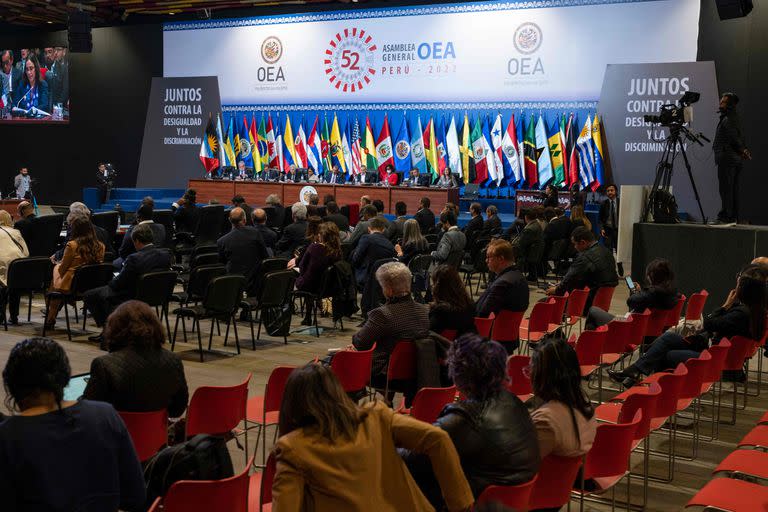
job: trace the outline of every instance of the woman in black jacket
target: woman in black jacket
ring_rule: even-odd
[[[188,388],[181,359],[178,355],[163,348],[164,338],[163,328],[154,311],[144,302],[133,300],[120,304],[108,318],[104,334],[110,353],[94,359],[91,364],[90,377],[83,398],[111,403],[117,411],[146,412],[167,409],[169,417],[180,417],[185,411],[188,400]]]
[[[474,323],[475,305],[467,292],[464,284],[456,269],[448,265],[439,265],[432,274],[432,293],[433,301],[430,305],[429,318],[431,331],[438,333],[445,330],[453,330],[459,336],[468,332],[476,332],[476,328]]]
[[[394,245],[399,261],[407,265],[417,255],[429,253],[429,244],[426,239],[422,234],[418,222],[414,219],[407,219],[403,226],[403,235],[401,243]]]
[[[724,304],[705,318],[703,324],[704,331],[696,335],[685,338],[674,332],[668,331],[656,339],[651,346],[638,361],[622,371],[608,371],[609,375],[613,380],[621,383],[626,387],[632,387],[641,376],[674,367],[679,363],[696,357],[709,346],[710,341],[717,343],[723,338],[729,338],[735,336],[743,336],[754,339],[760,339],[765,331],[766,309],[766,279],[768,275],[764,269],[757,265],[751,265],[738,275],[736,288],[730,292]]]
[[[177,201],[173,206],[174,210],[173,215],[175,223],[175,228],[177,232],[182,232],[195,233],[199,217],[199,210],[196,205],[196,189],[188,189],[182,198]]]
[[[536,431],[526,406],[505,388],[507,352],[499,343],[485,340],[476,334],[467,334],[456,339],[452,344],[448,354],[449,375],[465,399],[446,406],[435,424],[447,432],[452,439],[459,455],[464,473],[476,499],[488,485],[517,485],[531,480],[536,474],[540,465],[539,447]],[[406,460],[418,484],[438,511],[442,509],[440,491],[431,473],[428,462],[424,468],[423,460],[408,453]]]
[[[652,309],[669,310],[675,307],[680,296],[674,284],[674,274],[670,263],[667,259],[657,258],[648,263],[646,270],[646,281],[648,285],[645,289],[640,289],[638,284],[638,291],[631,293],[627,299],[627,305],[630,312],[635,313],[641,313],[646,309]],[[615,316],[597,307],[592,306],[589,310],[585,325],[587,329],[592,330],[600,326],[608,324]]]

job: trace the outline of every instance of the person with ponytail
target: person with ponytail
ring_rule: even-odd
[[[125,425],[111,405],[101,402],[64,400],[64,390],[70,379],[70,363],[60,344],[48,338],[35,337],[21,341],[12,348],[2,375],[6,393],[6,407],[15,413],[0,424],[0,495],[3,501],[2,511],[76,511],[86,512],[127,510],[132,511],[143,510],[145,503],[145,488],[142,469]]]
[[[575,350],[568,345],[563,337],[556,334],[545,338],[533,348],[529,370],[534,395],[544,403],[531,413],[539,444],[539,451],[542,458],[550,454],[567,457],[581,456],[589,451],[595,438],[597,424],[592,406],[581,386],[581,377],[579,364]]]
[[[608,371],[610,378],[630,388],[643,376],[674,367],[690,358],[695,358],[712,343],[718,344],[722,338],[730,338],[734,336],[742,336],[756,340],[760,340],[765,332],[766,324],[766,283],[768,273],[762,265],[750,265],[737,275],[736,287],[729,294],[723,305],[704,318],[702,332],[685,338],[672,331],[667,331],[656,339],[645,353],[633,364],[622,371]],[[742,382],[745,377],[744,372],[739,370],[735,372],[724,372],[724,380]]]

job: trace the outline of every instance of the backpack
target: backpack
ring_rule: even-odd
[[[678,208],[675,197],[667,191],[663,190],[658,190],[652,193],[652,208],[653,218],[655,223],[675,223],[679,222],[678,215]]]
[[[164,496],[173,483],[180,480],[218,480],[235,476],[230,455],[223,437],[204,434],[198,434],[185,442],[164,448],[147,462],[144,473],[145,480],[147,487],[147,503],[152,503],[157,497]]]

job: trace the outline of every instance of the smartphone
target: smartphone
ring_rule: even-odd
[[[625,275],[625,281],[628,288],[630,292],[635,292],[636,290],[636,286],[631,277],[632,276],[627,275],[626,277]]]

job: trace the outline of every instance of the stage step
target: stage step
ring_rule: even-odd
[[[120,202],[131,200],[137,200],[140,202],[144,197],[149,196],[156,200],[160,198],[173,198],[174,201],[181,197],[184,193],[185,189],[172,189],[150,188],[116,188],[111,191],[110,200]]]

